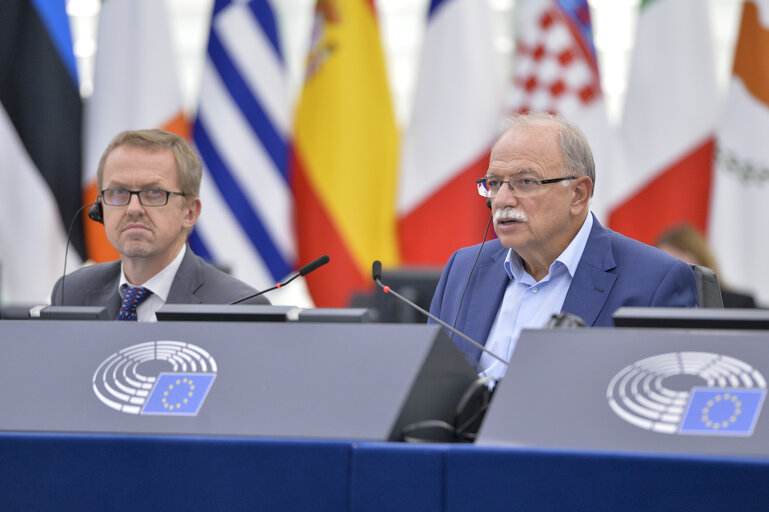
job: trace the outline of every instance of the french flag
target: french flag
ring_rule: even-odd
[[[404,139],[398,197],[399,235],[402,263],[409,264],[443,265],[456,248],[480,243],[489,215],[484,200],[477,193],[474,181],[485,174],[491,147],[501,130],[504,116],[504,102],[497,58],[493,48],[491,14],[486,2],[471,0],[431,0],[413,112]]]

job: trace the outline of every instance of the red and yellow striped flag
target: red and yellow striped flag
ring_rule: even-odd
[[[371,287],[370,269],[373,260],[378,259],[385,265],[395,264],[397,259],[395,199],[398,135],[391,102],[374,6],[370,0],[319,0],[316,7],[315,21],[304,86],[296,113],[291,167],[299,261],[301,265],[323,254],[330,255],[330,265],[307,277],[308,286],[317,307],[338,307],[347,305],[352,293]]]

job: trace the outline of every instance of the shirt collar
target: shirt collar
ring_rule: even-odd
[[[571,277],[573,277],[579,264],[592,228],[593,222],[593,214],[589,212],[581,228],[564,251],[556,259],[550,267],[548,275],[549,277],[557,267],[561,265],[565,266]],[[511,249],[509,249],[504,263],[504,267],[510,279],[521,282],[528,273],[524,270],[522,259]]]
[[[162,270],[145,282],[141,286],[150,290],[153,294],[161,299],[165,302],[166,301],[176,274],[186,253],[186,243],[171,263]],[[119,284],[119,291],[122,298],[123,285],[126,284],[130,285],[125,275],[122,263],[121,264],[121,276]]]

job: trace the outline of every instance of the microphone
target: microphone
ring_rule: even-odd
[[[328,255],[323,255],[300,268],[299,271],[283,282],[279,283],[272,287],[255,293],[229,303],[231,306],[251,299],[276,289],[282,288],[300,276],[305,276],[320,267],[328,263],[330,259]]]
[[[379,260],[375,260],[372,265],[372,276],[377,285],[383,289],[384,293],[388,293],[393,295],[402,301],[406,303],[453,333],[459,336],[484,352],[506,365],[509,363],[505,360],[487,349],[481,344],[437,317],[401,295],[381,281],[382,273],[382,265]]]
[[[305,276],[320,267],[328,263],[330,259],[328,255],[323,255],[300,268],[298,272],[298,276]],[[286,284],[295,278],[295,276],[284,283]],[[277,287],[281,287],[280,283]]]

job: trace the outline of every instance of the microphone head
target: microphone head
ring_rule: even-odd
[[[378,283],[381,279],[382,275],[382,265],[380,261],[379,260],[375,260],[372,265],[372,274],[373,280]]]
[[[303,266],[299,271],[299,276],[305,276],[311,272],[324,265],[328,263],[330,259],[328,255],[324,255]]]

